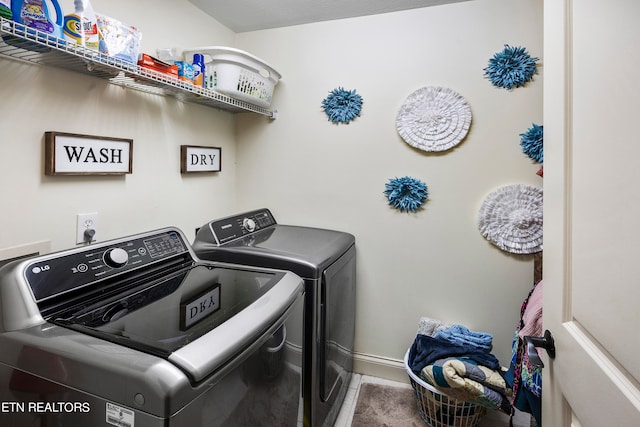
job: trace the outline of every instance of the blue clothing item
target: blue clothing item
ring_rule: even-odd
[[[501,366],[497,358],[492,354],[486,351],[480,350],[476,347],[463,344],[454,344],[449,341],[425,335],[418,334],[410,349],[408,360],[409,366],[415,374],[419,376],[422,369],[426,366],[434,363],[435,361],[449,357],[465,357],[470,359],[481,365],[497,371],[501,371]]]
[[[492,348],[492,335],[487,333],[472,331],[461,325],[452,325],[450,328],[438,331],[434,336],[436,338],[443,339],[455,344],[470,345],[489,352]]]
[[[520,387],[516,392],[515,396],[512,397],[513,401],[513,407],[521,411],[531,414],[536,421],[537,426],[542,427],[541,415],[542,411],[541,404],[541,397],[535,395],[528,389],[524,387]],[[515,366],[512,364],[507,372],[506,372],[504,377],[509,387],[513,387],[515,379]]]

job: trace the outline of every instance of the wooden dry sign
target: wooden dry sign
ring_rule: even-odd
[[[119,175],[132,173],[132,148],[133,140],[127,139],[56,132],[45,132],[45,175]]]
[[[181,173],[204,172],[217,172],[221,171],[221,148],[219,147],[191,146],[187,145],[181,145],[181,162],[180,167]]]

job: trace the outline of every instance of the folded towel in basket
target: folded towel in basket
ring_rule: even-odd
[[[501,410],[507,414],[511,414],[511,404],[508,397],[511,391],[500,372],[478,364],[470,359],[462,357],[452,357],[438,360],[434,363],[427,366],[421,371],[421,378],[443,393],[455,399],[469,402],[489,408]]]
[[[492,347],[492,335],[485,332],[479,332],[473,331],[464,326],[455,324],[449,327],[450,328],[438,330],[433,337],[450,341],[455,344],[471,345],[481,350],[491,351]]]
[[[437,332],[443,329],[448,329],[453,325],[448,324],[436,319],[432,319],[428,317],[421,317],[419,323],[418,334],[430,336],[434,336]]]
[[[497,358],[492,354],[486,351],[480,350],[476,347],[468,345],[454,344],[448,341],[424,335],[418,334],[415,339],[409,351],[408,362],[411,369],[416,375],[420,375],[420,372],[424,367],[433,363],[437,360],[449,357],[466,357],[474,361],[479,364],[494,370],[500,370],[501,366]]]

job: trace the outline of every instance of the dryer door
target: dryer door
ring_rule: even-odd
[[[320,365],[320,384],[321,400],[327,401],[334,397],[335,392],[340,390],[340,385],[349,380],[349,376],[353,370],[353,350],[355,330],[355,287],[356,269],[355,246],[352,246],[347,252],[323,272],[321,288],[321,327],[320,336],[321,342],[319,355]]]

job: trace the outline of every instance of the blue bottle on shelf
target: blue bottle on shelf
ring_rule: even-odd
[[[193,57],[193,65],[196,65],[200,70],[200,74],[195,76],[198,85],[206,88],[206,65],[204,59],[204,55],[195,53]]]

